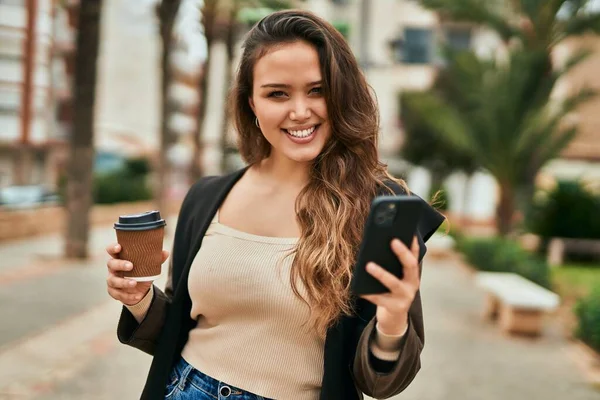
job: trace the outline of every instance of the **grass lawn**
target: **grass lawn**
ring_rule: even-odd
[[[565,264],[563,266],[552,268],[552,279],[555,289],[561,297],[573,301],[585,296],[589,293],[592,288],[600,286],[600,265],[588,264]]]
[[[553,289],[561,298],[561,306],[558,312],[558,317],[562,322],[565,334],[569,337],[572,337],[578,324],[577,318],[573,312],[573,308],[579,299],[586,296],[592,288],[600,286],[600,265],[571,263],[556,267],[551,268],[551,277],[553,285]]]

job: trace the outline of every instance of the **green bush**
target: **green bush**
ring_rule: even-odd
[[[484,270],[486,262],[492,259],[502,244],[501,240],[497,238],[483,239],[476,239],[463,237],[457,249],[464,254],[468,262],[475,268]]]
[[[589,295],[580,300],[575,307],[575,313],[578,319],[578,325],[576,329],[576,336],[596,350],[600,352],[600,286],[596,286]]]
[[[560,181],[552,191],[537,193],[526,217],[526,224],[528,229],[545,240],[555,237],[600,239],[600,197],[587,190],[580,181]]]
[[[149,200],[152,198],[152,192],[148,183],[148,175],[150,171],[150,166],[147,160],[142,158],[135,158],[126,161],[123,168],[118,170],[96,175],[94,179],[93,189],[94,193],[94,202],[97,204],[109,204],[123,202],[129,202]]]
[[[467,261],[475,268],[482,271],[499,272],[511,272],[516,273],[546,288],[551,288],[550,272],[549,267],[545,261],[536,257],[525,250],[517,243],[508,239],[493,237],[494,238],[474,239],[470,238],[461,240],[458,245],[458,250],[462,252],[465,256]]]
[[[134,158],[130,159],[126,159],[124,167],[125,171],[130,174],[136,176],[144,176],[148,175],[151,171],[151,167],[149,161],[145,158]]]
[[[125,174],[120,171],[105,174],[97,175],[94,179],[94,202],[97,204],[109,204],[123,202],[129,202],[149,200],[153,197],[145,176],[134,176]]]

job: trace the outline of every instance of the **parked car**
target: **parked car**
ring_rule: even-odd
[[[53,205],[59,203],[60,199],[59,195],[46,185],[15,185],[2,188],[0,188],[0,206],[8,208],[28,208],[43,205]]]

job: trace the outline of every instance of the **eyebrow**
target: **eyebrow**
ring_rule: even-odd
[[[267,84],[261,85],[261,88],[289,88],[292,86],[290,85],[278,83],[269,83]],[[305,86],[312,86],[320,84],[322,84],[322,80],[318,80],[320,81],[315,81],[308,84]]]

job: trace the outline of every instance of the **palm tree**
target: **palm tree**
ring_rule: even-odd
[[[172,144],[173,140],[168,124],[169,118],[173,111],[173,107],[169,102],[168,92],[172,79],[173,74],[170,65],[170,58],[173,40],[172,35],[173,28],[181,0],[162,0],[157,7],[157,13],[160,25],[161,45],[161,118],[160,141],[160,147],[157,172],[158,172],[157,183],[155,189],[155,199],[158,209],[165,212],[167,179],[169,171],[167,156],[168,147]]]
[[[497,227],[500,234],[505,235],[511,231],[515,211],[519,202],[528,202],[534,180],[542,166],[557,156],[576,134],[576,126],[565,118],[583,102],[588,100],[594,93],[589,90],[583,90],[568,97],[562,101],[549,101],[549,93],[555,82],[581,61],[581,57],[573,59],[562,68],[546,75],[545,53],[515,50],[509,53],[509,61],[481,60],[473,52],[463,52],[449,56],[448,74],[458,90],[449,92],[453,97],[445,97],[441,92],[422,95],[413,105],[439,137],[459,150],[472,155],[484,169],[488,170],[496,179],[500,188],[500,197],[497,209]],[[432,115],[436,118],[425,118]]]
[[[589,0],[513,0],[503,3],[477,0],[420,0],[423,5],[440,13],[443,18],[483,25],[497,33],[509,49],[509,65],[496,61],[480,61],[472,54],[448,54],[452,71],[450,80],[446,82],[445,97],[438,92],[438,99],[429,99],[428,107],[444,107],[441,112],[457,124],[452,128],[446,127],[447,138],[478,155],[482,166],[488,169],[500,184],[500,199],[497,211],[497,224],[499,232],[504,234],[511,230],[514,213],[518,203],[530,201],[535,177],[544,163],[557,156],[575,135],[576,126],[564,127],[564,117],[594,94],[587,90],[572,95],[559,104],[549,99],[557,80],[589,55],[586,51],[577,52],[561,69],[553,65],[551,55],[554,48],[567,38],[589,32],[600,32],[600,14],[589,12]]]
[[[463,21],[485,26],[497,33],[506,44],[514,39],[520,41],[526,49],[551,51],[555,46],[567,38],[586,33],[600,33],[600,13],[590,12],[590,6],[594,0],[502,0],[498,1],[466,0],[420,0],[421,4],[430,9],[439,12],[442,17],[457,21]]]
[[[204,63],[204,67],[202,76],[199,82],[198,90],[200,94],[200,102],[197,117],[197,130],[193,138],[193,156],[190,168],[190,176],[192,183],[203,176],[202,161],[202,145],[201,134],[204,128],[204,124],[208,99],[208,82],[211,76],[209,68],[210,53],[210,49],[215,37],[215,24],[217,13],[218,0],[204,0],[204,4],[202,10],[202,21],[207,47],[207,58]]]
[[[229,93],[230,87],[233,81],[234,77],[232,69],[233,65],[235,46],[239,30],[239,26],[238,15],[243,2],[237,1],[232,4],[226,11],[226,26],[224,38],[226,50],[226,63],[225,72],[226,92]],[[228,157],[228,142],[227,137],[229,128],[230,114],[229,112],[224,112],[223,117],[221,137],[221,149],[222,153],[221,164],[221,169],[226,172],[228,168],[227,155]]]
[[[437,133],[423,118],[420,114],[418,108],[422,96],[428,96],[428,93],[418,92],[406,92],[400,94],[399,104],[401,108],[400,113],[405,136],[400,155],[403,159],[412,164],[421,166],[429,171],[431,178],[431,186],[430,193],[434,194],[442,189],[444,181],[453,173],[459,171],[471,176],[475,173],[479,165],[471,153],[462,151],[446,141],[438,140]]]
[[[74,93],[74,120],[69,142],[69,158],[66,206],[67,210],[67,225],[65,245],[66,256],[70,258],[86,258],[89,230],[89,213],[92,203],[92,185],[94,150],[94,111],[97,68],[97,59],[99,47],[102,0],[88,0],[80,2],[78,16],[78,26],[76,44],[76,51],[75,72],[73,89]]]

